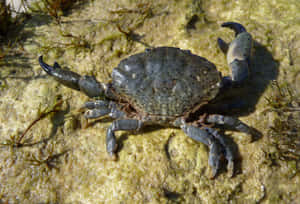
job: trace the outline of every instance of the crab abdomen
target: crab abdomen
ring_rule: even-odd
[[[219,88],[219,83],[221,79],[220,73],[216,70],[215,65],[204,58],[192,54],[188,51],[170,47],[158,47],[129,57],[121,61],[119,65],[112,71],[112,86],[118,95],[129,102],[136,109],[148,115],[158,115],[172,117],[181,116],[198,104],[211,100],[217,95]]]

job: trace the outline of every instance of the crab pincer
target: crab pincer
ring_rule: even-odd
[[[53,77],[54,77],[54,79],[68,87],[76,90],[84,92],[87,96],[91,97],[95,97],[103,95],[106,88],[104,84],[100,83],[92,76],[82,76],[76,73],[69,70],[63,69],[60,66],[56,61],[53,66],[51,66],[47,64],[43,61],[43,56],[39,56],[39,63],[40,65],[46,73]]]
[[[231,68],[232,76],[232,80],[233,84],[239,84],[245,81],[249,76],[249,70],[251,53],[252,43],[252,38],[250,34],[246,30],[243,25],[240,24],[235,22],[226,22],[221,25],[222,27],[226,27],[232,29],[235,33],[235,39],[231,42],[229,44],[220,38],[218,38],[218,44],[220,48],[227,56],[227,62],[230,68]]]

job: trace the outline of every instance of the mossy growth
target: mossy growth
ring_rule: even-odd
[[[140,27],[145,23],[146,19],[153,17],[155,12],[153,9],[153,6],[149,3],[138,3],[135,8],[127,8],[123,7],[118,9],[112,10],[109,11],[110,14],[116,15],[112,21],[112,22],[116,27],[119,32],[125,36],[128,41],[134,41],[142,44],[147,47],[151,46],[141,40],[142,37],[140,35],[136,34],[134,30],[138,29]]]
[[[74,5],[74,3],[81,1],[79,0],[41,0],[39,1],[34,2],[29,6],[29,10],[32,12],[42,12],[47,15],[51,16],[57,23],[60,23],[61,19],[61,15],[62,16],[66,15],[67,11]]]
[[[81,52],[88,52],[93,50],[94,44],[90,42],[82,35],[76,35],[65,29],[60,28],[59,30],[60,40],[54,41],[51,39],[44,39],[43,45],[38,49],[43,53],[47,53],[50,52],[54,53],[54,55],[58,57],[59,56],[63,54],[66,50],[74,53],[75,55]]]
[[[40,167],[42,172],[40,173],[46,173],[51,170],[53,169],[58,170],[59,159],[65,155],[68,151],[69,150],[65,150],[59,153],[55,153],[55,146],[54,144],[50,144],[46,147],[48,148],[40,149],[36,154],[32,153],[29,153],[28,158],[26,158],[26,162],[33,166]]]
[[[268,137],[272,145],[275,147],[276,151],[271,155],[275,163],[277,159],[288,162],[292,161],[296,162],[295,165],[291,165],[295,168],[293,171],[295,173],[299,172],[300,152],[300,98],[296,91],[291,88],[291,84],[287,83],[280,84],[280,83],[274,80],[271,86],[273,91],[271,96],[266,98],[268,108],[263,112],[275,112],[275,118],[273,121],[273,123],[268,131]]]
[[[187,12],[186,19],[186,27],[184,27],[188,30],[197,28],[196,27],[196,23],[204,24],[208,22],[205,11],[203,7],[203,3],[202,0],[192,0],[192,3],[188,5],[190,6],[188,8],[189,12]]]
[[[41,120],[49,116],[51,117],[55,113],[61,111],[61,107],[64,101],[58,96],[59,97],[56,97],[52,105],[43,109],[42,110],[41,105],[38,109],[38,115],[35,120],[33,120],[22,134],[18,135],[11,135],[10,138],[1,143],[0,142],[0,146],[9,146],[15,148],[17,148],[27,146],[31,146],[36,144],[39,142],[33,142],[29,141],[32,139],[28,138],[26,140],[25,136],[29,131],[35,125]]]

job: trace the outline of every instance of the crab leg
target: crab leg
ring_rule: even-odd
[[[253,129],[251,128],[247,125],[238,119],[234,117],[221,115],[217,114],[212,114],[207,116],[206,120],[208,123],[212,123],[220,125],[226,125],[232,128],[233,128],[238,131],[243,132],[250,135],[253,135],[254,133]]]
[[[90,101],[85,103],[83,107],[89,109],[84,113],[85,118],[90,119],[98,118],[105,115],[109,115],[110,117],[118,119],[122,118],[126,115],[123,111],[119,110],[116,103],[112,101],[98,100],[94,101]]]
[[[51,66],[47,64],[43,61],[43,56],[39,56],[39,63],[40,65],[44,70],[46,72],[57,80],[66,86],[70,88],[84,92],[87,96],[91,97],[95,97],[105,95],[106,85],[102,83],[100,83],[92,76],[81,76],[78,74],[74,72],[67,70],[62,69],[56,61],[53,66]]]
[[[208,146],[210,151],[209,152],[209,158],[208,162],[209,164],[212,168],[212,178],[215,178],[220,168],[220,162],[222,154],[222,150],[223,150],[222,146],[219,141],[215,137],[205,130],[191,125],[186,125],[188,124],[184,123],[181,125],[181,129],[191,138]]]
[[[107,115],[111,112],[111,108],[109,106],[109,101],[99,100],[95,101],[90,101],[85,103],[83,107],[89,109],[84,114],[85,118],[89,119],[93,119],[98,118],[102,116]]]
[[[218,133],[218,131],[212,128],[206,127],[204,127],[204,131],[205,130],[216,138],[221,144],[225,150],[225,154],[226,160],[228,161],[227,168],[229,172],[231,178],[234,174],[234,165],[235,155],[233,151],[232,150],[231,146],[228,145],[224,136]]]
[[[120,120],[115,120],[107,130],[106,141],[106,147],[107,151],[112,158],[115,159],[116,159],[115,152],[116,154],[117,148],[117,144],[115,135],[115,131],[124,130],[139,130],[142,126],[143,122],[139,120],[133,119],[122,119]]]
[[[251,51],[252,43],[252,38],[251,36],[241,24],[233,22],[227,22],[220,25],[223,27],[227,27],[232,29],[235,31],[235,35],[236,37],[232,42],[228,44],[223,40],[220,38],[218,38],[218,44],[221,50],[226,54],[227,54],[227,60],[228,64],[231,69],[232,73],[232,82],[236,84],[239,84],[244,81],[249,77],[249,67]]]

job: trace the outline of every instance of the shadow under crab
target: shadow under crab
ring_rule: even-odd
[[[84,106],[88,110],[84,113],[86,118],[96,118],[107,115],[115,119],[107,130],[106,141],[107,152],[115,159],[118,147],[115,132],[121,130],[138,130],[144,126],[157,124],[163,126],[180,128],[191,138],[204,144],[209,147],[209,164],[212,168],[212,179],[216,176],[221,166],[220,162],[223,154],[228,162],[227,168],[232,177],[234,173],[234,163],[236,156],[224,137],[211,126],[215,124],[227,126],[238,131],[253,135],[257,133],[255,130],[234,117],[218,114],[206,114],[202,107],[209,103],[218,96],[232,87],[245,82],[249,76],[249,68],[252,43],[252,37],[240,23],[228,22],[221,25],[225,27],[229,27],[235,31],[236,37],[232,42],[228,44],[219,38],[218,43],[222,51],[227,54],[227,60],[232,72],[232,77],[222,77],[220,72],[216,69],[215,65],[204,58],[193,54],[190,51],[172,47],[157,47],[129,57],[121,61],[119,65],[112,71],[112,82],[106,84],[99,82],[92,76],[82,76],[68,70],[63,70],[56,62],[51,66],[43,62],[42,56],[38,57],[41,66],[47,73],[66,86],[83,92],[90,97],[100,97],[101,100],[86,102]],[[203,114],[194,116],[200,109]]]

